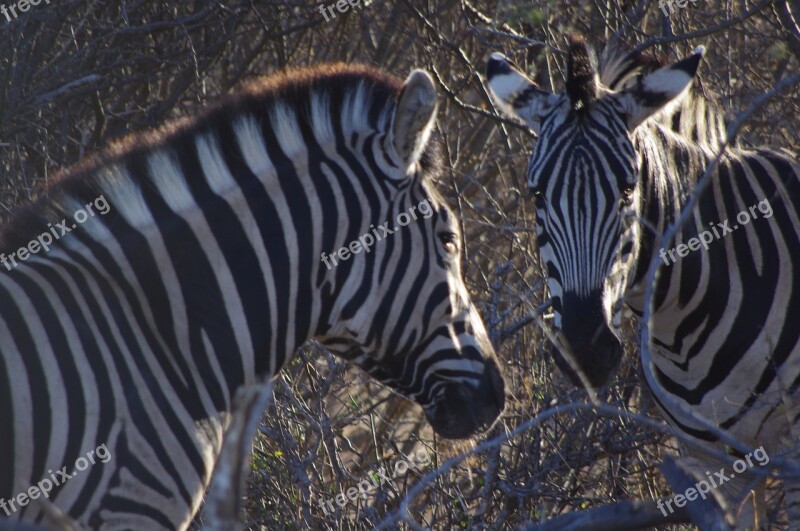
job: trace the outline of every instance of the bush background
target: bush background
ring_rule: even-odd
[[[10,219],[16,206],[33,199],[55,174],[115,138],[188,114],[249,79],[298,66],[337,61],[374,65],[404,78],[415,66],[432,72],[442,93],[438,128],[445,141],[450,170],[437,186],[463,218],[467,282],[501,358],[508,383],[508,408],[490,436],[503,434],[557,405],[586,404],[586,393],[570,387],[547,357],[540,327],[543,295],[524,171],[534,138],[525,129],[495,115],[481,79],[489,52],[505,51],[544,87],[561,90],[566,32],[583,32],[599,49],[616,32],[633,45],[650,41],[652,51],[673,62],[701,43],[709,49],[699,74],[732,115],[746,110],[754,99],[800,68],[799,3],[781,1],[695,0],[666,19],[656,2],[555,0],[527,1],[373,1],[326,21],[315,1],[190,1],[186,2],[55,0],[44,2],[10,23],[0,16],[0,222]],[[372,529],[395,511],[420,474],[475,446],[475,441],[455,443],[435,438],[419,409],[309,343],[277,378],[274,397],[256,441],[243,521],[250,528]],[[651,499],[672,494],[657,467],[665,453],[675,454],[675,441],[665,429],[647,426],[627,414],[658,416],[640,382],[633,323],[624,364],[601,398],[617,408],[619,415],[604,415],[577,409],[547,416],[495,449],[472,455],[432,480],[410,503],[409,519],[382,524],[386,527],[517,529],[569,512],[629,499]],[[767,143],[797,152],[800,145],[800,88],[796,85],[778,95],[747,121],[738,138],[745,145]],[[371,495],[326,513],[319,504],[422,448],[428,452],[432,463],[422,471],[411,470]],[[782,523],[781,490],[769,489],[770,520]]]

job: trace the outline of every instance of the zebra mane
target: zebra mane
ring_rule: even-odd
[[[154,130],[134,133],[117,140],[72,166],[56,173],[35,202],[15,211],[12,218],[0,230],[0,251],[11,250],[26,244],[31,236],[48,230],[47,226],[71,215],[75,206],[99,196],[99,188],[95,182],[104,168],[127,162],[162,146],[183,145],[197,135],[209,131],[222,130],[238,117],[252,116],[269,123],[270,118],[288,119],[302,128],[306,124],[314,133],[318,141],[335,140],[336,136],[353,133],[389,129],[393,111],[403,84],[400,79],[370,67],[361,65],[332,64],[305,68],[260,78],[190,116],[170,122]],[[423,166],[436,165],[436,142],[432,142],[420,161]],[[293,140],[303,138],[300,131],[288,131]]]
[[[566,87],[566,92],[571,104],[572,109],[580,113],[584,112],[597,97],[598,86],[596,62],[593,53],[582,36],[576,35],[569,35],[569,49]]]

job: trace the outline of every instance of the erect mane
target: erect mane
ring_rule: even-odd
[[[572,109],[580,113],[586,110],[596,98],[598,89],[597,82],[597,72],[593,54],[583,37],[578,35],[569,35],[569,50],[567,71],[566,92],[571,104]]]
[[[365,98],[361,103],[371,111],[368,115],[358,116],[366,127],[376,127],[379,113],[393,108],[397,96],[402,88],[402,81],[395,77],[368,66],[338,63],[303,68],[261,77],[246,84],[238,90],[207,106],[195,116],[175,120],[153,130],[133,133],[111,143],[100,151],[56,175],[56,180],[66,179],[98,168],[134,152],[149,150],[180,135],[191,134],[202,128],[228,119],[232,113],[265,113],[276,103],[284,102],[297,111],[300,119],[310,119],[311,96],[323,92],[329,95],[331,108],[339,108],[354,91],[361,89]]]
[[[64,198],[74,198],[88,201],[97,196],[91,177],[100,169],[116,163],[122,163],[140,154],[174,143],[178,143],[202,131],[211,130],[230,122],[233,117],[248,115],[269,117],[280,106],[293,110],[298,124],[314,125],[314,111],[320,100],[324,100],[331,117],[325,130],[340,129],[343,133],[371,130],[386,130],[397,98],[402,88],[402,80],[370,67],[361,65],[331,64],[293,70],[256,79],[238,90],[205,107],[194,115],[169,122],[153,130],[133,133],[115,141],[67,169],[57,172],[33,204],[18,209],[11,220],[0,229],[0,251],[17,248],[28,243],[31,237],[47,230],[47,224],[56,222],[71,215]],[[425,154],[423,164],[431,157]]]

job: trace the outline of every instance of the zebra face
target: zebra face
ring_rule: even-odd
[[[592,386],[602,385],[609,378],[620,359],[622,351],[620,342],[609,326],[627,282],[629,267],[638,253],[638,224],[632,222],[636,216],[636,156],[622,121],[611,105],[598,105],[581,118],[566,111],[566,100],[560,104],[562,110],[543,120],[540,139],[535,145],[529,164],[527,179],[535,202],[537,217],[537,239],[540,257],[547,273],[547,284],[553,307],[553,326],[561,343],[552,347],[551,352],[558,366],[577,385],[581,385],[580,371]],[[614,147],[613,155],[605,155],[610,141]],[[621,133],[615,138],[602,132]],[[614,173],[605,173],[608,167],[614,167]]]
[[[500,54],[491,55],[487,74],[490,88],[499,107],[509,114],[522,119],[539,135],[529,162],[527,180],[536,203],[538,248],[547,273],[547,284],[552,303],[555,344],[551,350],[556,363],[574,384],[595,387],[606,384],[623,354],[618,332],[624,299],[639,252],[640,214],[643,207],[639,176],[643,161],[634,149],[633,134],[638,125],[688,88],[702,55],[702,49],[681,62],[639,78],[636,86],[616,92],[600,84],[592,55],[582,39],[573,38],[570,45],[565,93],[554,94],[541,90]]]
[[[421,405],[431,425],[439,435],[449,438],[463,438],[489,428],[504,408],[504,384],[495,354],[481,319],[470,299],[461,274],[461,237],[453,215],[445,205],[435,204],[435,194],[428,194],[426,200],[435,206],[431,218],[410,229],[406,242],[388,242],[384,249],[375,249],[374,264],[389,261],[385,278],[370,278],[372,288],[362,308],[349,319],[343,319],[347,349],[342,355],[352,360],[370,375]]]
[[[372,376],[420,404],[434,430],[445,438],[462,438],[490,428],[504,408],[504,384],[495,353],[480,317],[470,299],[461,271],[461,235],[456,217],[436,194],[430,182],[442,164],[441,149],[428,135],[435,117],[436,92],[431,78],[425,73],[412,73],[399,98],[387,142],[395,148],[387,154],[393,159],[386,164],[374,193],[382,195],[384,205],[371,211],[358,230],[366,234],[374,227],[388,226],[390,233],[374,243],[368,252],[359,253],[330,272],[333,284],[341,286],[334,302],[329,330],[317,341],[341,356],[354,362]]]

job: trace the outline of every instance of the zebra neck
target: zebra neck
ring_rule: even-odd
[[[281,175],[256,166],[256,155],[235,158],[223,132],[213,136],[194,140],[197,150],[179,144],[159,151],[134,155],[102,168],[76,185],[56,192],[43,217],[59,211],[58,220],[102,194],[111,207],[107,215],[94,217],[61,239],[58,246],[0,277],[0,287],[19,294],[17,285],[42,284],[46,299],[31,289],[27,293],[40,299],[31,304],[52,307],[52,314],[62,316],[65,330],[95,330],[103,336],[108,357],[155,360],[167,381],[182,394],[207,393],[214,410],[225,411],[235,390],[241,385],[276,374],[298,346],[315,334],[332,296],[314,280],[319,278],[321,244],[312,235],[322,207],[306,197],[309,178],[301,165],[281,164]],[[69,349],[63,338],[50,338],[55,349]],[[43,326],[38,332],[45,337],[53,331]],[[216,183],[207,177],[213,172]]]
[[[636,135],[635,148],[642,158],[640,177],[642,200],[639,217],[645,221],[641,223],[637,258],[632,286],[626,294],[626,304],[640,315],[644,307],[644,283],[650,263],[654,260],[660,260],[661,249],[671,248],[675,242],[660,241],[660,236],[675,222],[680,218],[683,209],[713,156],[710,148],[690,143],[666,128],[657,124]],[[674,267],[670,272],[676,272]]]
[[[676,105],[669,105],[637,130],[634,136],[635,148],[643,160],[639,178],[643,188],[642,192],[643,202],[639,216],[648,222],[642,226],[637,263],[632,287],[626,297],[629,306],[640,314],[643,307],[643,283],[650,263],[662,248],[656,241],[668,226],[678,219],[683,208],[708,164],[728,135],[724,109],[719,104],[716,97],[706,90],[698,80]]]
[[[107,349],[111,356],[157,360],[174,386],[189,389],[208,388],[216,410],[226,409],[222,403],[240,385],[277,372],[301,343],[330,330],[337,299],[361,275],[353,274],[353,260],[328,269],[320,258],[369,231],[370,221],[388,219],[387,197],[395,188],[370,177],[375,169],[392,174],[382,146],[398,86],[360,69],[346,69],[336,78],[342,87],[332,91],[314,88],[306,78],[286,82],[286,99],[278,89],[255,89],[211,112],[147,136],[135,135],[71,170],[49,192],[49,198],[7,226],[0,232],[0,251],[20,248],[61,218],[69,218],[78,209],[102,195],[111,209],[106,216],[96,216],[35,259],[36,265],[57,272],[54,288],[45,297],[54,314],[74,319],[69,330],[113,330]],[[30,263],[8,275],[28,275],[30,284],[42,283]],[[61,348],[65,340],[54,337],[48,343]],[[82,286],[80,296],[73,296],[73,284]]]

